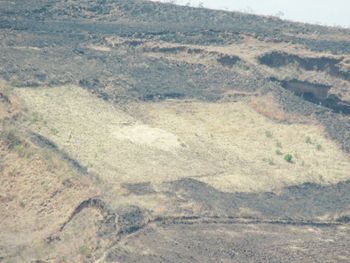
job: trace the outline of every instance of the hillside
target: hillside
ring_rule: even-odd
[[[0,197],[0,262],[327,262],[347,262],[349,257],[350,179],[350,30],[283,21],[277,18],[178,6],[137,0],[52,0],[0,1],[0,172],[1,176]]]

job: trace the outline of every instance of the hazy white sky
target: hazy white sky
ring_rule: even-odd
[[[192,6],[197,6],[202,2],[204,7],[215,9],[246,11],[252,13],[268,15],[275,15],[280,12],[284,12],[282,18],[297,21],[313,23],[319,23],[333,26],[334,25],[340,25],[344,27],[350,27],[350,0],[174,0],[176,3],[181,4],[191,3]],[[170,0],[156,0],[160,2],[170,2]]]

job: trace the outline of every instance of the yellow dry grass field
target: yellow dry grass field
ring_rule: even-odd
[[[32,112],[31,128],[54,142],[61,148],[88,168],[89,172],[97,174],[101,180],[111,183],[129,183],[150,182],[156,187],[162,183],[186,177],[196,178],[222,191],[278,191],[281,187],[308,182],[327,184],[350,179],[350,159],[333,141],[327,139],[321,127],[314,124],[288,124],[278,123],[258,113],[247,102],[228,102],[212,103],[196,101],[180,101],[172,100],[148,103],[144,102],[130,103],[123,107],[115,106],[94,96],[87,91],[74,85],[54,88],[16,89],[16,93],[21,97]],[[290,162],[286,161],[286,155],[292,156]]]

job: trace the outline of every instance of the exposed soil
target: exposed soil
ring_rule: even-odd
[[[295,80],[297,79],[290,80],[286,80],[280,81],[273,78],[271,79],[280,83],[282,87],[293,92],[296,95],[307,101],[311,102],[319,106],[322,106],[330,109],[336,113],[345,114],[350,114],[350,104],[342,101],[336,96],[328,93],[331,88],[331,86],[303,81]]]
[[[261,63],[270,67],[281,67],[286,66],[290,64],[297,64],[299,67],[308,71],[324,71],[333,76],[341,78],[345,80],[350,81],[350,72],[342,71],[340,67],[340,63],[342,62],[342,58],[324,57],[303,57],[291,54],[280,52],[271,52],[260,57],[259,60]]]

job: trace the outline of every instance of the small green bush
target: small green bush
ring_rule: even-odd
[[[19,204],[21,208],[25,208],[26,206],[26,201],[25,200],[21,200],[19,203]]]
[[[322,146],[319,144],[317,144],[316,147],[317,150],[320,151],[322,150]]]
[[[294,162],[293,161],[293,156],[292,155],[288,153],[288,155],[287,153],[284,157],[285,161],[286,161],[290,163]]]

